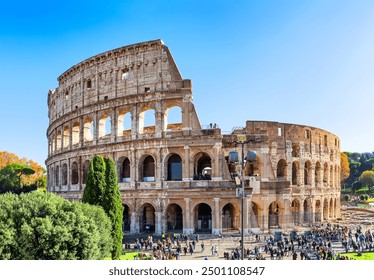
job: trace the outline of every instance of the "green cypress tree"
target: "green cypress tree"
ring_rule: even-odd
[[[122,230],[123,210],[122,202],[118,184],[118,179],[115,164],[112,158],[108,158],[105,160],[106,166],[106,172],[105,176],[106,186],[104,191],[103,202],[102,206],[109,217],[112,223],[112,236],[113,240],[112,255],[112,259],[119,259],[122,251],[122,242],[123,234]]]
[[[102,206],[103,200],[103,195],[105,187],[106,182],[105,181],[105,162],[103,157],[99,155],[96,155],[91,159],[88,173],[87,178],[86,186],[83,193],[83,197],[82,201],[89,204],[94,205],[98,205]]]

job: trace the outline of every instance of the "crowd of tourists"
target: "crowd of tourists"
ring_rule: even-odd
[[[274,260],[290,259],[295,260],[333,260],[348,259],[340,254],[346,252],[356,252],[360,253],[374,250],[374,233],[370,229],[364,230],[359,226],[352,228],[346,226],[327,224],[319,227],[314,227],[309,231],[300,234],[293,232],[286,235],[279,232],[273,235],[254,235],[251,242],[246,242],[244,250],[244,259],[259,260],[269,259]],[[136,238],[134,244],[126,243],[125,248],[149,254],[153,259],[164,260],[179,260],[183,256],[192,256],[197,252],[202,253],[208,251],[204,256],[221,257],[227,260],[237,260],[241,259],[241,243],[240,239],[235,249],[228,251],[224,251],[223,255],[219,256],[218,245],[213,245],[206,250],[204,240],[199,240],[199,235],[165,234],[159,237],[155,241],[153,236],[149,235],[145,238]]]

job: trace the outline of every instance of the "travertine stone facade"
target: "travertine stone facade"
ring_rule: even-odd
[[[48,190],[71,200],[80,199],[85,185],[90,157],[96,154],[112,157],[117,164],[119,184],[123,199],[124,211],[124,230],[132,232],[153,231],[157,234],[169,231],[179,231],[184,233],[207,232],[215,234],[239,231],[241,222],[241,198],[236,197],[235,177],[241,174],[241,162],[242,144],[236,144],[237,135],[246,135],[246,139],[258,139],[242,145],[244,156],[250,150],[256,152],[256,161],[249,160],[244,163],[245,186],[244,209],[244,232],[287,228],[334,219],[340,216],[340,145],[338,137],[321,129],[300,125],[261,121],[247,121],[246,126],[229,134],[222,134],[220,129],[214,124],[204,128],[200,124],[193,102],[191,81],[183,79],[168,48],[160,40],[156,40],[118,48],[90,58],[70,68],[58,78],[59,86],[48,93],[49,123],[47,134],[49,145],[49,154],[46,163],[48,174]],[[170,109],[179,113],[179,122],[168,123]]]

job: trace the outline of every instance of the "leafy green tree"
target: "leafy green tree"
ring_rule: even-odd
[[[112,253],[112,259],[119,259],[122,251],[122,242],[123,234],[122,230],[123,210],[120,191],[118,185],[118,178],[114,162],[112,158],[108,158],[105,160],[106,166],[106,177],[105,175],[106,182],[106,186],[104,190],[103,203],[103,207],[105,211],[109,217],[112,223],[112,236],[113,240]]]
[[[105,162],[103,157],[99,155],[96,155],[91,159],[87,179],[86,186],[84,190],[82,201],[89,204],[94,205],[98,205],[102,206],[103,201],[103,197],[105,185]]]
[[[359,181],[355,181],[352,185],[352,192],[354,193],[359,190],[362,186],[362,183]]]
[[[63,198],[51,193],[37,192],[33,192],[25,194],[17,195],[9,193],[0,196],[0,259],[7,260],[68,260],[91,259],[102,259],[108,256],[109,250],[102,243],[107,242],[101,238],[110,235],[110,221],[102,208],[95,206],[69,202]]]
[[[368,187],[370,193],[372,187],[374,184],[374,171],[370,170],[367,170],[362,173],[359,179],[360,182]]]
[[[21,180],[24,175],[28,176],[33,174],[36,172],[28,166],[24,164],[14,163],[10,163],[10,164],[6,166],[0,170],[0,189],[2,192],[7,191],[13,190],[17,188],[22,186],[22,182]]]

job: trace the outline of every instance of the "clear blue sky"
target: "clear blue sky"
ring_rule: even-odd
[[[160,39],[169,47],[184,78],[192,80],[194,100],[201,124],[217,123],[224,131],[231,131],[232,127],[245,125],[246,120],[264,120],[303,124],[321,128],[340,136],[343,151],[374,152],[373,108],[374,104],[374,1],[315,0],[273,1],[214,0],[148,1],[133,0],[81,1],[76,0],[50,1],[3,1],[0,11],[0,151],[5,150],[36,161],[43,165],[47,155],[46,129],[48,125],[47,106],[47,91],[57,87],[57,77],[73,65],[96,54],[115,48],[139,42]]]

